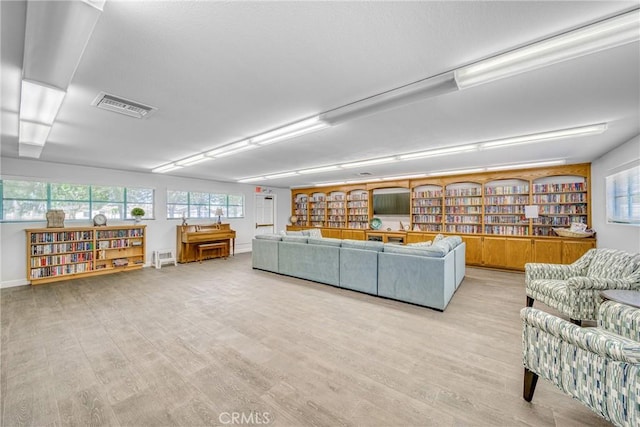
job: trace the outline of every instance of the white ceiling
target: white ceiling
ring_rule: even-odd
[[[135,171],[144,171],[446,71],[638,7],[638,1],[408,2],[269,2],[107,1],[74,77],[40,160]],[[610,123],[604,134],[495,150],[268,180],[258,184],[285,187],[356,178],[360,172],[370,172],[373,177],[562,158],[571,163],[591,161],[640,133],[640,48],[638,42],[484,85],[432,98],[241,154],[186,167],[169,174],[222,181],[442,147],[604,122]],[[2,2],[1,7],[2,115],[2,157],[17,157],[18,114],[26,9],[24,1]],[[89,104],[102,91],[158,107],[149,119],[139,120],[98,109]]]

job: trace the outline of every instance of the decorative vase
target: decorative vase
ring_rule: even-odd
[[[135,223],[139,223],[142,219],[142,216],[140,215],[136,215],[135,217],[134,215]]]

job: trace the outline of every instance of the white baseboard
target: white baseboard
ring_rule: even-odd
[[[13,280],[5,281],[0,283],[0,289],[1,289],[20,286],[29,285],[29,281],[25,279],[15,279],[17,280]]]

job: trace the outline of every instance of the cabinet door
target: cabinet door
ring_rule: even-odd
[[[431,234],[417,233],[409,232],[407,233],[406,242],[407,244],[412,243],[416,243],[429,241],[433,241],[433,239],[435,235]]]
[[[343,239],[361,240],[365,240],[365,231],[363,230],[342,230],[341,237]]]
[[[505,266],[506,254],[506,238],[490,237],[484,237],[482,243],[482,259],[483,265],[488,266],[501,267]]]
[[[461,237],[466,244],[466,264],[471,265],[482,265],[482,237],[468,236]]]
[[[595,248],[596,242],[592,240],[586,241],[563,241],[562,246],[562,264],[570,264],[574,262],[587,252],[590,248]]]
[[[323,228],[321,229],[322,237],[329,238],[336,238],[340,239],[341,237],[341,230],[339,229]]]
[[[534,240],[534,246],[533,244],[534,254],[534,262],[539,263],[554,263],[558,264],[562,262],[562,241],[558,240]]]
[[[533,261],[532,252],[532,243],[531,239],[524,239],[506,238],[506,254],[505,267],[511,269],[524,270],[525,264]]]

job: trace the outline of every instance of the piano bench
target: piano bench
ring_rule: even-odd
[[[198,244],[198,260],[201,264],[202,260],[202,256],[204,251],[215,250],[216,252],[214,258],[219,257],[223,257],[226,259],[228,256],[228,248],[227,243],[220,242],[222,243],[214,243]]]

